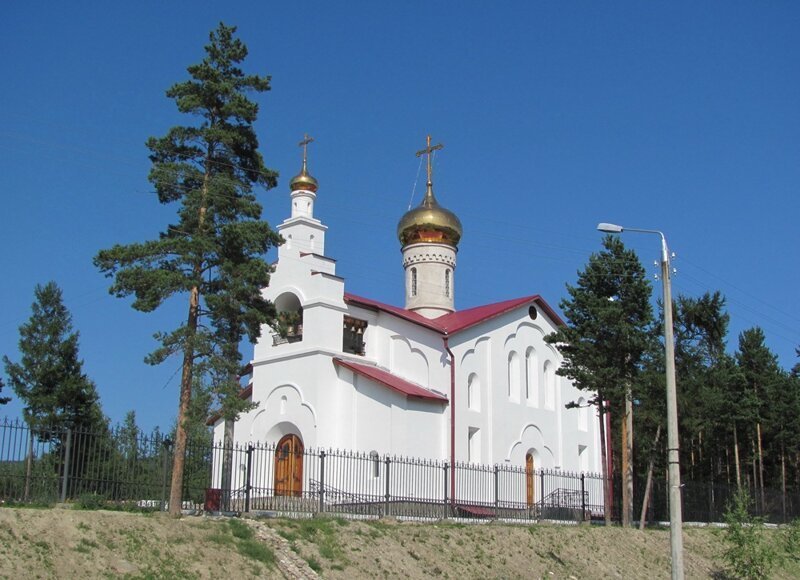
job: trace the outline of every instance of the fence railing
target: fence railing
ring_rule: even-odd
[[[369,517],[391,516],[421,519],[452,517],[516,520],[603,520],[607,509],[614,521],[619,521],[621,488],[617,480],[611,482],[613,502],[605,505],[602,475],[504,465],[481,465],[337,450],[309,449],[287,452],[273,444],[253,443],[226,447],[208,440],[188,442],[182,496],[182,506],[213,511],[308,513],[328,512]],[[75,500],[88,493],[97,494],[110,501],[166,510],[173,457],[172,440],[158,431],[148,435],[124,428],[95,433],[80,430],[30,429],[25,423],[5,421],[0,424],[0,501],[47,502]],[[683,489],[684,521],[720,521],[736,486],[688,481]],[[800,495],[793,488],[786,491],[767,489],[754,505],[754,512],[776,523],[800,517]],[[646,518],[651,521],[668,521],[667,486],[663,479],[654,479]],[[634,513],[639,517],[645,482],[635,482]]]

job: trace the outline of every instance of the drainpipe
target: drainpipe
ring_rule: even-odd
[[[444,348],[450,357],[450,421],[451,425],[450,434],[450,453],[451,475],[451,485],[450,496],[451,504],[455,504],[455,420],[456,416],[455,407],[456,400],[455,377],[455,358],[453,353],[448,344],[448,336],[443,336]]]

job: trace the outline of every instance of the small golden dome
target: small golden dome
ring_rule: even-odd
[[[457,247],[463,232],[461,222],[453,212],[439,205],[433,194],[432,186],[429,181],[425,196],[419,206],[405,213],[398,223],[397,231],[398,237],[403,247],[416,243],[440,243]]]
[[[312,192],[316,192],[318,188],[318,183],[316,179],[308,173],[305,159],[300,173],[291,179],[290,184],[290,188],[292,191],[303,190],[307,190]]]

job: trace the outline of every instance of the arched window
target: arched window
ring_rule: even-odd
[[[410,290],[411,296],[417,296],[417,269],[412,267],[410,273],[411,271]]]
[[[539,383],[537,357],[535,349],[531,346],[526,352],[525,362],[526,372],[526,398],[529,403],[534,406],[539,406]]]
[[[518,354],[513,350],[508,357],[508,395],[511,400],[515,401],[519,401],[520,385],[520,366]]]
[[[471,373],[468,379],[467,397],[468,399],[468,408],[472,410],[479,411],[480,409],[480,382],[476,373]]]
[[[450,270],[448,269],[446,270],[445,271],[445,295],[446,297],[450,297]]]
[[[546,408],[553,409],[555,404],[556,384],[556,379],[553,362],[547,360],[544,364],[544,400],[545,398],[544,404]]]
[[[481,459],[480,430],[476,427],[469,427],[468,432],[468,463],[480,463]]]

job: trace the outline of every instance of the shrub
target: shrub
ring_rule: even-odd
[[[783,529],[783,545],[786,556],[796,561],[800,561],[800,519],[795,519]]]
[[[106,496],[92,492],[80,494],[73,507],[76,509],[87,510],[94,510],[103,509],[106,507],[107,501]]]
[[[748,580],[768,577],[771,570],[777,562],[778,555],[775,549],[769,544],[762,518],[753,517],[749,512],[750,500],[748,493],[743,490],[739,490],[727,507],[724,517],[727,526],[723,535],[726,545],[723,557],[729,567],[729,572],[735,577]]]

